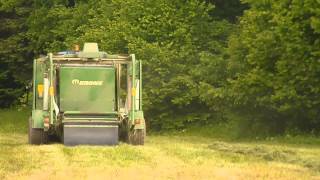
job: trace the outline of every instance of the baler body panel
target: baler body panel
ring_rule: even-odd
[[[59,71],[59,86],[60,112],[66,112],[68,111],[75,112],[92,114],[109,113],[115,111],[115,71],[114,67],[68,67],[64,67],[62,66]]]

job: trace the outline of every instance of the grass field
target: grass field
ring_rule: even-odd
[[[320,179],[320,144],[318,139],[300,139],[295,143],[294,138],[287,142],[283,139],[268,141],[232,141],[210,136],[201,136],[196,133],[151,135],[147,137],[146,145],[137,147],[123,143],[114,147],[95,147],[89,146],[65,147],[60,144],[33,146],[27,144],[27,116],[31,113],[27,110],[0,110],[0,179],[117,179],[240,179]]]

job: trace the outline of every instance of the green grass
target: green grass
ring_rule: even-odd
[[[0,133],[9,133],[13,134],[17,133],[21,134],[23,133],[27,133],[27,123],[28,118],[31,114],[31,110],[24,108],[20,108],[18,109],[9,110],[7,109],[1,110],[0,108]]]
[[[277,137],[260,140],[234,139],[219,131],[217,127],[196,128],[180,132],[155,134],[148,136],[145,146],[133,146],[123,143],[117,146],[111,147],[88,146],[66,147],[59,143],[37,146],[27,145],[27,119],[30,111],[26,109],[19,110],[0,110],[0,179],[64,179],[71,176],[77,179],[192,179],[311,179],[320,178],[320,146],[318,138],[301,136],[291,137]]]

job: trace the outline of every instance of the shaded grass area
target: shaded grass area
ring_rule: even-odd
[[[310,139],[304,144],[301,138],[297,144],[293,141],[287,142],[281,137],[270,140],[237,140],[225,137],[215,132],[210,132],[207,128],[195,130],[187,130],[183,132],[166,133],[149,135],[145,146],[133,146],[123,143],[117,146],[109,147],[88,146],[66,147],[59,143],[37,146],[27,145],[27,118],[30,112],[29,110],[0,110],[0,179],[64,179],[69,176],[78,179],[130,179],[134,178],[139,179],[262,179],[309,179],[320,178],[320,146],[315,138],[311,144]]]
[[[29,116],[31,116],[31,110],[26,108],[20,108],[16,109],[0,109],[0,133],[8,133],[12,134],[19,133],[27,133],[27,128],[28,124],[27,124]]]

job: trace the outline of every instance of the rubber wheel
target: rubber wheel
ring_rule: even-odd
[[[145,130],[143,129],[135,129],[129,132],[129,143],[135,145],[144,145],[145,135]]]
[[[28,136],[28,140],[29,144],[35,145],[46,144],[48,140],[48,136],[47,133],[44,132],[43,129],[37,128],[32,128],[32,120],[30,116],[29,121]]]
[[[125,119],[125,121],[124,119],[119,127],[119,139],[124,142],[131,144],[130,137],[131,135],[129,126],[128,119]]]

